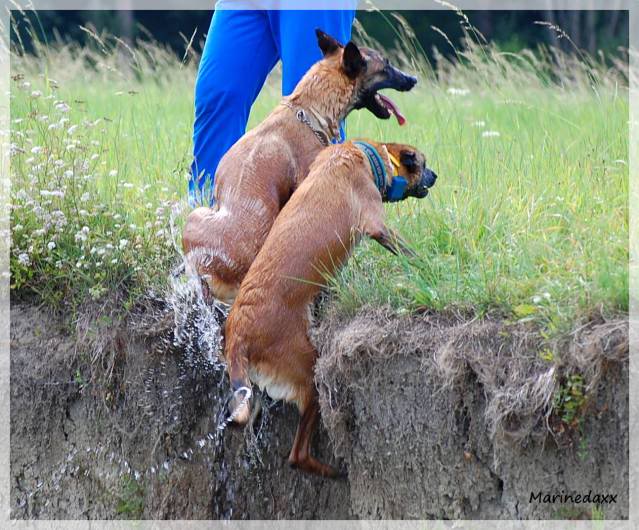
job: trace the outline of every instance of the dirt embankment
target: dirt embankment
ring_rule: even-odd
[[[216,429],[228,388],[221,370],[185,356],[160,335],[120,330],[101,342],[89,332],[81,343],[72,339],[59,320],[29,305],[16,303],[11,310],[11,502],[12,518],[256,518],[537,518],[593,516],[593,505],[529,502],[532,493],[616,494],[616,503],[600,506],[606,519],[628,517],[628,332],[626,322],[592,321],[552,351],[561,352],[561,363],[541,358],[542,340],[524,325],[428,316],[399,318],[386,311],[365,312],[347,321],[329,315],[313,333],[322,354],[316,378],[321,397],[324,427],[315,439],[316,455],[348,468],[348,480],[327,481],[290,470],[285,464],[298,418],[294,408],[265,401],[265,412],[250,430]],[[574,392],[578,405],[573,411],[564,398]],[[151,324],[137,320],[131,327],[145,330]]]

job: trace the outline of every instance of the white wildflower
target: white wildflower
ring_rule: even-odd
[[[38,154],[42,152],[42,147],[40,146],[35,146],[31,149],[31,153],[36,154]]]
[[[54,241],[50,241],[47,245],[48,250],[51,251],[56,248],[56,243]]]
[[[77,124],[71,126],[67,129],[67,133],[71,135],[72,134],[77,130],[78,126]]]
[[[500,132],[492,130],[482,131],[482,137],[498,137],[500,136]]]
[[[30,264],[30,259],[28,254],[26,253],[22,253],[18,255],[18,263],[24,266],[29,266]]]
[[[54,105],[56,109],[60,111],[65,113],[70,111],[70,109],[69,105],[64,102],[60,101],[61,102],[58,102]]]
[[[42,96],[42,92],[38,90],[35,90],[31,92],[31,98],[36,99]]]
[[[469,94],[470,93],[469,89],[463,88],[450,87],[449,89],[448,87],[447,93],[454,96],[465,96]]]
[[[119,249],[121,250],[125,248],[128,245],[129,241],[125,239],[121,239],[119,242]]]
[[[474,127],[482,128],[486,125],[485,121],[481,120],[476,120],[478,121],[474,121],[471,125]]]
[[[117,170],[111,170],[108,175],[111,177],[113,177],[117,176],[118,173]]]

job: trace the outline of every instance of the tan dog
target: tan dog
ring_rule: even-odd
[[[199,207],[188,216],[183,234],[183,247],[189,266],[205,280],[210,294],[219,300],[232,303],[240,284],[268,234],[276,217],[293,192],[307,175],[309,166],[323,147],[338,134],[340,121],[354,109],[367,108],[379,118],[386,119],[393,113],[401,124],[405,120],[391,100],[376,92],[385,87],[403,91],[412,89],[417,80],[395,68],[378,52],[349,43],[345,47],[331,37],[317,30],[318,43],[324,55],[303,77],[290,97],[284,99],[264,121],[241,138],[221,160],[216,173],[215,204],[213,208]]]
[[[397,174],[403,176],[406,186],[393,200],[401,200],[410,196],[421,198],[435,182],[436,175],[426,167],[424,155],[409,145],[349,142],[327,148],[319,154],[308,175],[278,216],[264,244],[244,280],[226,323],[225,357],[234,395],[229,405],[230,419],[241,424],[249,420],[251,381],[257,384],[273,398],[295,403],[302,415],[289,459],[290,464],[306,471],[329,477],[337,476],[335,469],[316,460],[310,454],[310,442],[318,417],[317,391],[313,379],[317,352],[308,339],[309,307],[329,276],[348,259],[352,248],[363,235],[369,236],[394,253],[411,253],[400,239],[385,226],[383,204],[399,179],[391,180],[390,175]]]

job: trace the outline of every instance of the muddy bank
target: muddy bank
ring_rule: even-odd
[[[585,328],[566,349],[563,371],[571,373],[572,363],[588,361],[593,385],[583,422],[573,428],[535,408],[550,389],[545,361],[538,362],[538,337],[525,328],[497,322],[468,322],[431,316],[396,319],[381,310],[344,321],[330,315],[313,333],[323,355],[316,378],[322,398],[323,428],[315,440],[316,454],[324,460],[348,467],[347,481],[325,481],[287,469],[286,462],[298,418],[294,408],[265,401],[265,413],[246,431],[215,428],[228,387],[220,369],[185,358],[162,334],[138,332],[149,325],[139,320],[105,340],[97,354],[90,333],[78,344],[58,318],[22,302],[11,308],[11,511],[13,518],[147,518],[151,519],[282,518],[518,518],[591,517],[592,506],[529,503],[530,492],[598,492],[617,494],[617,503],[602,506],[605,518],[627,518],[628,496],[628,404],[627,325],[602,321]],[[523,374],[531,375],[531,384],[513,393],[510,386]]]

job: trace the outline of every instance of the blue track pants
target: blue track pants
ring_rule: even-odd
[[[319,28],[345,44],[350,38],[355,10],[328,11],[257,11],[217,9],[213,15],[199,67],[195,88],[195,114],[193,138],[194,149],[189,186],[189,202],[212,204],[212,181],[219,161],[226,152],[245,132],[250,110],[268,75],[278,60],[282,59],[282,95],[289,95],[308,68],[321,57],[314,29]]]

